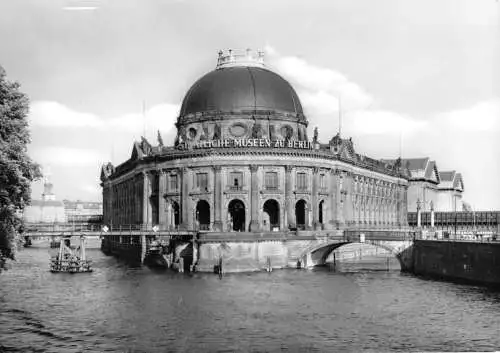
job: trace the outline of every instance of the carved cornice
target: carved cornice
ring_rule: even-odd
[[[177,150],[172,148],[165,150],[160,154],[147,157],[139,161],[132,163],[128,161],[117,167],[116,172],[109,177],[112,181],[125,175],[134,169],[143,165],[148,165],[151,163],[157,163],[194,158],[207,158],[212,160],[217,157],[225,158],[229,156],[255,158],[264,157],[276,157],[307,159],[312,164],[316,164],[318,159],[327,163],[329,161],[338,161],[362,169],[401,179],[406,179],[398,173],[391,170],[376,167],[359,162],[350,160],[334,155],[328,151],[318,150],[285,149],[267,148],[217,148],[207,149]],[[336,169],[339,167],[335,167],[331,169]]]
[[[303,124],[307,126],[307,120],[303,114],[285,113],[274,111],[261,111],[249,110],[251,111],[231,112],[206,112],[186,115],[178,117],[178,121],[176,124],[177,128],[193,123],[210,122],[229,122],[235,119],[247,119],[252,122],[258,120],[282,122],[282,121]]]
[[[244,189],[236,190],[227,189],[223,191],[223,194],[234,195],[244,195],[249,194],[250,191],[248,189]]]

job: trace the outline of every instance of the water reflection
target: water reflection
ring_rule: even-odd
[[[288,349],[292,351],[357,351],[361,350],[388,351],[412,350],[437,351],[492,350],[500,345],[497,331],[500,326],[500,294],[483,288],[424,280],[400,273],[398,260],[393,258],[387,272],[385,258],[337,263],[334,270],[329,266],[312,270],[287,270],[246,274],[226,274],[221,280],[213,274],[182,274],[130,266],[112,257],[106,257],[98,251],[88,251],[94,262],[95,273],[77,275],[55,274],[48,273],[49,255],[41,249],[30,249],[21,253],[18,264],[0,276],[0,350],[52,352],[111,352],[136,351],[142,352],[277,351]]]

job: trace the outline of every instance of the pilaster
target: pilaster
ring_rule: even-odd
[[[291,228],[295,228],[295,220],[294,211],[293,196],[292,173],[292,166],[288,164],[285,168],[285,209],[286,207],[285,214],[285,227]]]
[[[319,208],[318,199],[319,177],[319,170],[318,166],[313,168],[312,183],[312,197],[311,197],[313,217],[313,226],[315,230],[321,229],[321,225],[319,222]]]
[[[259,215],[259,193],[258,172],[259,166],[255,165],[250,165],[251,177],[251,211],[250,232],[260,232]]]
[[[338,228],[338,204],[337,206],[338,200],[338,189],[337,172],[335,169],[331,169],[329,175],[329,193],[330,191],[329,199],[330,205],[329,209],[330,215],[330,219],[329,223],[330,223],[333,229]]]
[[[191,178],[189,174],[189,168],[182,168],[181,173],[182,177],[182,181],[181,186],[182,184],[181,197],[181,203],[180,207],[181,211],[181,229],[189,229],[189,214],[190,210],[189,197],[189,192],[191,189]]]
[[[223,231],[222,214],[222,183],[221,170],[221,166],[214,166],[214,222],[213,226],[215,231]]]
[[[166,194],[167,179],[166,181],[167,176],[166,172],[164,170],[160,170],[159,173],[159,184],[158,207],[158,216],[160,227],[160,229],[166,229],[167,225],[166,202],[164,195]]]
[[[142,210],[143,212],[143,225],[147,228],[151,225],[152,217],[152,212],[150,200],[151,193],[151,189],[149,172],[147,171],[143,171],[142,175],[143,179],[143,198],[142,202],[143,206]]]

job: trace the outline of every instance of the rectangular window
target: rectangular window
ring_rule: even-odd
[[[308,187],[307,182],[307,174],[305,173],[297,173],[297,189],[300,190],[307,190]]]
[[[199,173],[197,174],[196,175],[196,187],[201,190],[208,190],[208,174],[206,173]]]
[[[152,182],[152,194],[158,194],[159,190],[159,182],[160,176],[158,174],[154,174]]]
[[[177,191],[177,175],[169,175],[169,191],[173,192]]]
[[[268,189],[277,189],[278,187],[278,173],[276,172],[266,172],[265,175],[265,188]]]
[[[326,175],[324,174],[320,174],[319,178],[320,180],[320,189],[322,190],[326,190],[327,187],[326,182]]]
[[[231,189],[236,190],[241,190],[241,189],[243,185],[243,173],[241,172],[231,172],[229,178],[229,184]]]

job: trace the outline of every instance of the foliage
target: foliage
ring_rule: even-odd
[[[27,146],[30,142],[30,135],[28,127],[27,115],[29,110],[29,101],[27,96],[19,90],[19,83],[7,81],[5,70],[0,65],[0,272],[4,267],[7,259],[14,259],[16,247],[23,225],[21,214],[22,210],[30,203],[31,182],[41,176],[40,167],[27,155]]]

